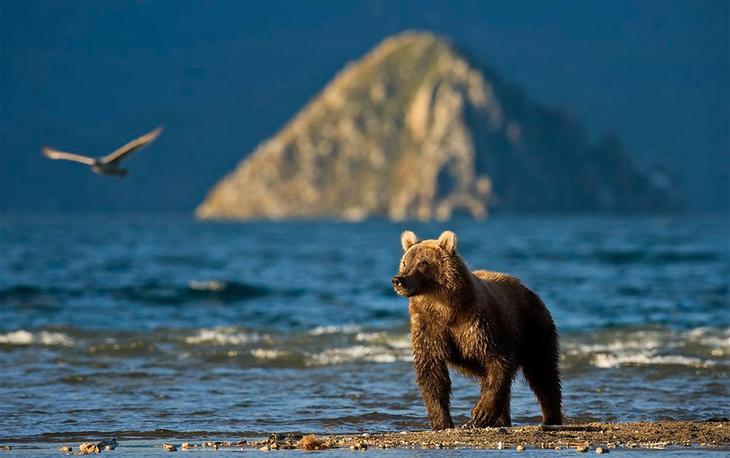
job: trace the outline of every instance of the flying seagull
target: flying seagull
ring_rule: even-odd
[[[154,141],[162,131],[162,126],[158,128],[130,142],[113,152],[105,156],[96,158],[60,151],[47,147],[43,148],[43,154],[50,159],[59,160],[67,160],[82,163],[90,166],[93,172],[102,175],[113,175],[123,177],[128,171],[119,166],[120,161],[136,150],[145,146]]]

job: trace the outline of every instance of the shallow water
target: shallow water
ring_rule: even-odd
[[[323,222],[227,224],[198,222],[182,217],[137,216],[5,219],[0,227],[0,442],[9,438],[33,439],[44,433],[113,432],[119,437],[155,437],[157,429],[250,437],[275,431],[350,432],[419,429],[425,427],[425,414],[410,364],[407,301],[391,292],[390,281],[400,258],[399,233],[406,228],[431,238],[447,227],[435,224],[394,224],[378,220],[355,224]],[[560,328],[566,415],[574,419],[615,421],[706,418],[730,415],[730,328],[730,220],[721,218],[494,217],[482,223],[458,219],[447,226],[458,233],[461,253],[472,267],[504,271],[519,276],[547,302]],[[517,380],[512,407],[514,423],[539,422],[538,405],[522,380]],[[465,421],[478,392],[475,383],[454,374],[453,412],[457,423]]]

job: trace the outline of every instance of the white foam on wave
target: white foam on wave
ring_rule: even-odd
[[[625,365],[676,365],[700,368],[705,368],[714,366],[716,362],[704,360],[699,358],[676,355],[651,355],[638,353],[618,355],[612,354],[601,353],[594,355],[592,362],[595,367],[604,368],[613,368]]]
[[[226,286],[225,282],[217,280],[207,280],[199,281],[193,280],[188,283],[188,287],[193,290],[204,291],[218,292],[224,290]]]
[[[391,363],[399,361],[412,361],[412,355],[410,337],[408,333],[391,334],[384,331],[378,331],[370,332],[362,331],[360,326],[352,325],[343,326],[322,326],[308,330],[307,335],[315,337],[309,344],[315,343],[316,347],[303,348],[297,345],[296,349],[262,348],[255,348],[250,350],[250,354],[260,360],[288,359],[297,354],[304,359],[306,365],[312,366],[335,365],[356,362]],[[319,337],[343,333],[352,345],[336,347],[321,347]],[[284,343],[280,339],[279,344]]]
[[[568,350],[572,354],[586,354],[606,352],[620,353],[630,351],[649,351],[657,349],[661,347],[661,343],[654,340],[650,340],[646,341],[617,341],[599,344],[581,344]]]
[[[292,354],[290,352],[281,350],[273,349],[269,349],[257,348],[251,350],[250,353],[253,356],[258,359],[267,360],[272,360],[284,358],[288,357]]]
[[[580,358],[587,358],[591,365],[601,368],[611,368],[628,365],[674,365],[698,368],[706,368],[722,365],[730,365],[730,361],[723,357],[730,355],[730,329],[703,327],[685,331],[655,330],[641,330],[623,333],[618,335],[612,334],[612,339],[604,342],[584,343],[568,340],[563,346],[563,354]]]
[[[264,334],[242,332],[234,327],[218,327],[214,328],[208,328],[200,329],[196,334],[185,338],[185,342],[189,344],[202,344],[225,345],[241,345],[263,341],[270,341],[271,337]]]
[[[41,331],[35,333],[25,330],[17,330],[0,335],[0,344],[5,344],[22,346],[35,345],[58,346],[73,346],[74,340],[64,333]]]
[[[730,355],[730,328],[724,329],[719,329],[707,327],[700,327],[684,332],[684,338],[689,342],[699,344],[710,348],[711,354],[714,356],[721,356]]]
[[[412,360],[412,355],[410,351],[405,351],[382,346],[355,345],[350,347],[331,348],[322,352],[308,355],[307,365],[330,365],[341,364],[360,361],[366,362],[385,363],[391,363],[399,361],[408,361]]]
[[[362,327],[352,324],[346,325],[336,325],[318,326],[306,332],[310,335],[315,336],[333,334],[353,334],[359,332]]]
[[[383,332],[358,332],[355,337],[357,341],[366,342],[372,342],[381,341],[387,338],[387,333]]]
[[[380,343],[396,349],[407,350],[411,350],[411,340],[409,334],[404,334],[392,335],[386,332],[358,332],[355,337],[356,341],[361,342],[373,343],[377,344]]]

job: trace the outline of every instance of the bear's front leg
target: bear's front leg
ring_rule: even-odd
[[[486,376],[482,377],[480,381],[481,391],[480,398],[472,410],[472,419],[463,426],[477,428],[497,426],[511,426],[511,421],[509,412],[510,408],[510,397],[511,385],[514,371],[507,367],[495,364],[487,368],[488,372]]]
[[[510,396],[507,396],[502,412],[502,413],[497,421],[494,426],[497,427],[512,427],[511,421],[510,406]]]
[[[432,429],[436,430],[453,428],[453,422],[450,415],[450,405],[451,383],[447,367],[445,361],[441,361],[431,355],[420,352],[415,352],[414,357],[414,366],[417,380],[427,411]]]

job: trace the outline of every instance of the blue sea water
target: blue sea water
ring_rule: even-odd
[[[411,366],[407,301],[391,292],[390,281],[401,255],[399,233],[407,228],[428,239],[448,228],[458,233],[460,251],[471,267],[514,273],[544,298],[560,329],[566,415],[573,420],[617,421],[706,418],[730,415],[730,219],[719,217],[494,217],[483,222],[460,219],[447,223],[336,222],[234,223],[199,222],[183,216],[97,215],[84,216],[4,218],[0,231],[0,442],[78,437],[96,430],[120,438],[150,438],[169,430],[185,434],[254,436],[281,431],[358,432],[423,429],[427,422]],[[539,423],[539,407],[523,380],[516,381],[511,412],[516,424]],[[457,423],[465,422],[479,390],[474,382],[454,374],[453,414]]]

